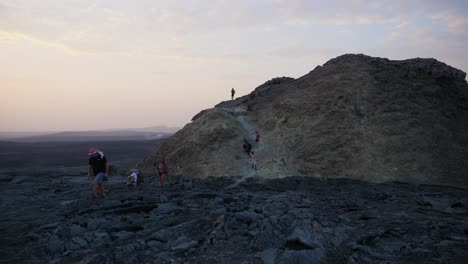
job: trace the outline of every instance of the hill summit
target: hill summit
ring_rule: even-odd
[[[144,159],[139,167],[144,170],[152,170],[154,162],[159,155],[165,155],[171,174],[199,177],[220,176],[264,177],[269,178],[292,176],[311,176],[329,178],[349,178],[377,182],[393,181],[460,186],[468,186],[468,93],[468,85],[465,79],[466,73],[433,59],[392,60],[357,54],[346,54],[330,60],[302,77],[296,79],[285,77],[275,78],[261,85],[248,95],[229,101],[223,102],[194,116],[191,122],[165,142],[157,152]],[[260,132],[261,138],[254,150],[258,159],[258,170],[251,170],[249,157],[243,153],[242,145],[244,139],[254,142],[255,131]]]

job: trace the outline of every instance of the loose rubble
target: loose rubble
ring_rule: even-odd
[[[295,177],[267,180],[252,178],[229,189],[236,178],[191,179],[174,176],[168,178],[167,189],[160,191],[156,179],[146,174],[146,182],[138,187],[126,187],[124,176],[113,176],[106,184],[106,198],[97,200],[91,198],[91,182],[84,176],[61,176],[58,172],[45,177],[21,175],[12,177],[2,174],[1,211],[0,263],[241,263],[465,263],[468,258],[468,190],[447,187],[398,183],[377,184],[345,179],[317,179],[310,177]]]

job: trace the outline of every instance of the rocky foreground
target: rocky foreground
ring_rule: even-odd
[[[258,179],[250,179],[235,186],[236,178],[211,178],[204,180],[170,177],[167,189],[161,191],[154,180],[148,176],[143,187],[126,187],[124,177],[114,175],[106,184],[106,198],[98,200],[91,199],[91,181],[82,175],[64,176],[63,172],[48,172],[35,175],[5,174],[1,176],[0,263],[264,263],[468,263],[468,190],[446,187],[423,185],[417,186],[401,183],[375,184],[342,179],[316,179],[309,177],[295,177],[265,181]]]

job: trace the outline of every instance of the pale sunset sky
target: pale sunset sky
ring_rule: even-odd
[[[92,0],[0,0],[0,131],[41,131],[86,130],[156,126],[154,125],[183,126],[198,112],[230,98],[230,88],[235,87],[238,96],[244,95],[269,79],[280,76],[300,77],[330,59],[345,53],[360,53],[393,59],[404,59],[416,57],[431,57],[468,72],[468,1],[395,0],[371,1],[357,0],[329,1],[297,0],[202,0],[198,1],[156,0]]]

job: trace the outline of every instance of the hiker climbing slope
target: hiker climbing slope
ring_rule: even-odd
[[[252,149],[252,145],[245,139],[244,140],[243,149],[245,154],[249,156]]]

